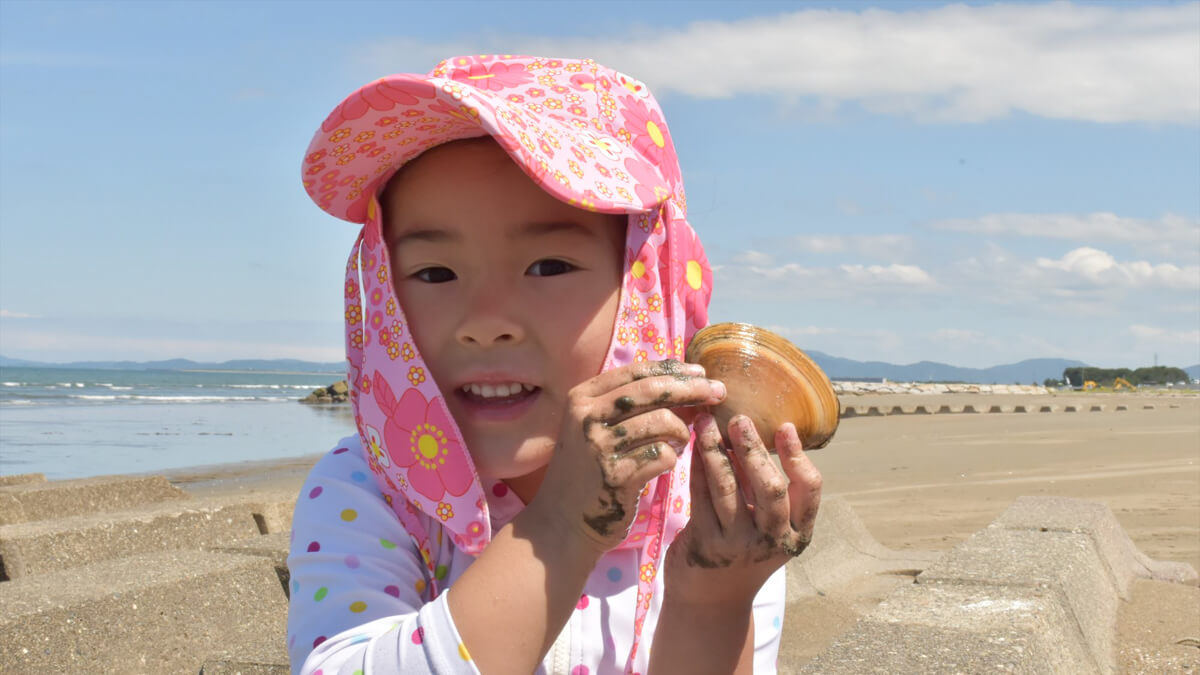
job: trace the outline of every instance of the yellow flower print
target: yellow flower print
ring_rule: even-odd
[[[582,69],[582,64],[575,62],[577,63],[570,63],[565,66],[565,68],[568,72],[579,73]]]
[[[401,335],[403,326],[399,320],[393,320],[390,327],[392,337],[397,338]]]
[[[550,98],[545,101],[545,107],[552,109],[563,109],[563,104],[561,100],[554,98]]]
[[[336,156],[340,155],[348,151],[350,147],[349,144],[342,144],[337,146],[332,150],[332,154]]]
[[[662,308],[662,296],[656,292],[649,297],[647,301],[647,307],[652,312],[659,312]]]
[[[584,174],[584,171],[575,160],[568,160],[568,165],[570,170],[574,174],[579,178],[583,178]]]
[[[352,324],[355,324],[361,321],[362,314],[361,306],[357,303],[355,304],[347,305],[345,312],[345,319]]]
[[[538,83],[548,87],[553,86],[555,82],[554,76],[547,74],[538,77]]]
[[[643,326],[649,322],[649,316],[647,310],[643,309],[638,309],[635,315],[635,321],[638,326]]]
[[[559,170],[555,170],[553,175],[554,179],[563,185],[569,187],[570,183],[565,174],[564,174]]]
[[[643,582],[649,583],[653,581],[655,574],[655,564],[653,561],[647,562],[642,565],[640,571],[640,577]]]
[[[637,350],[635,357],[635,362],[644,362],[648,361],[648,354],[646,350]]]
[[[453,517],[454,514],[451,505],[445,502],[440,502],[436,512],[439,518],[444,522]]]
[[[396,342],[387,342],[387,353],[390,360],[394,360],[398,357],[400,353],[400,349]],[[386,333],[386,331],[382,331],[382,333]],[[411,378],[411,372],[410,374],[410,380]]]
[[[620,170],[614,171],[614,176],[618,181],[627,183],[631,181],[629,175]]]
[[[611,197],[612,191],[604,184],[599,181],[596,181],[596,188],[597,192],[607,198]]]
[[[401,349],[401,354],[405,362],[412,360],[415,356],[415,351],[410,343],[405,343]]]
[[[625,188],[619,185],[616,189],[620,197],[626,201],[632,201],[632,196],[630,192]]]
[[[383,138],[386,140],[391,140],[403,135],[403,131],[399,129],[395,129],[384,134]]]
[[[667,353],[667,348],[666,339],[660,335],[654,342],[654,350],[658,356],[663,356]]]
[[[349,153],[343,155],[339,157],[336,163],[339,165],[345,165],[349,163],[355,159],[356,155],[353,153]]]
[[[683,340],[681,336],[675,336],[674,341],[674,354],[676,358],[682,359],[684,356],[684,351]]]
[[[361,348],[363,343],[363,333],[362,329],[355,329],[351,334],[350,340],[352,347]]]
[[[409,370],[407,378],[414,387],[425,382],[425,373],[424,369],[418,366],[412,366]]]
[[[354,138],[354,142],[359,143],[363,143],[370,139],[374,137],[375,131],[371,130],[367,130],[360,133]]]
[[[386,315],[393,316],[395,313],[396,306],[393,298],[389,298],[385,306]]]
[[[377,277],[380,284],[388,284],[388,276],[387,267],[381,265],[377,272]]]
[[[342,127],[334,132],[327,140],[332,143],[337,143],[343,140],[349,136],[352,130],[348,127]]]

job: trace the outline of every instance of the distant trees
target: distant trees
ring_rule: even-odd
[[[1131,370],[1127,368],[1108,369],[1088,367],[1075,367],[1064,369],[1063,378],[1071,385],[1077,387],[1082,386],[1085,381],[1093,381],[1102,386],[1111,386],[1117,377],[1123,378],[1136,386],[1147,384],[1160,384],[1191,381],[1188,374],[1180,368],[1164,366],[1154,366]]]

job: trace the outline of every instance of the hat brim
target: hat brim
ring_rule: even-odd
[[[452,141],[490,134],[534,182],[555,197],[578,208],[611,213],[638,213],[652,210],[672,194],[662,170],[634,146],[639,136],[628,129],[629,97],[637,97],[614,79],[559,70],[556,78],[536,78],[527,61],[500,59],[446,72],[445,63],[433,72],[448,76],[398,74],[375,80],[354,92],[332,111],[313,137],[301,166],[305,190],[322,209],[338,218],[355,223],[366,222],[368,204],[400,167],[429,148]],[[648,133],[649,143],[664,144],[665,124],[656,136]],[[621,95],[625,115],[617,116],[614,102]],[[645,126],[653,132],[659,129],[651,119]]]

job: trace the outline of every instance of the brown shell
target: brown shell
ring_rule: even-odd
[[[704,366],[708,377],[723,382],[727,389],[727,399],[710,410],[727,440],[727,424],[734,415],[745,414],[753,420],[761,438],[768,448],[773,448],[775,433],[784,422],[793,422],[806,451],[824,447],[832,438],[838,426],[840,409],[838,398],[827,376],[806,354],[785,339],[767,330],[749,324],[723,323],[708,326],[695,334],[686,351],[686,361]]]

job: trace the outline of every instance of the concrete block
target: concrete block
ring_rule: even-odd
[[[924,405],[917,405],[912,410],[911,414],[923,415],[932,414],[932,411],[928,409],[928,407]]]
[[[1011,410],[1005,406],[999,405],[993,405],[988,409],[988,413],[1005,413]]]
[[[959,413],[962,411],[959,407],[943,404],[937,409],[937,414],[950,414]]]
[[[207,660],[236,660],[238,654],[269,654],[271,663],[287,663],[285,640],[287,605],[279,580],[271,564],[261,558],[196,551],[142,554],[50,574],[18,579],[0,584],[0,672],[25,673],[196,673]]]
[[[1116,406],[1115,410],[1118,411],[1126,411],[1128,410],[1128,406],[1123,404],[1120,404]]]
[[[1155,409],[1155,405],[1149,404],[1143,405],[1143,409],[1150,410]]]
[[[1013,409],[1013,413],[1028,413],[1027,406],[1023,405],[1016,405]]]
[[[974,414],[979,412],[973,404],[964,405],[961,411],[963,413]]]
[[[898,405],[893,405],[890,409],[887,414],[890,415],[903,415],[908,413],[902,406]]]
[[[1057,410],[1057,406],[1053,405],[1042,405],[1039,409],[1039,413],[1052,413]]]
[[[918,584],[992,587],[994,593],[1022,593],[1027,597],[1043,596],[1061,602],[1073,628],[1063,628],[1067,633],[1078,631],[1094,663],[1090,670],[1113,672],[1116,666],[1114,645],[1118,604],[1118,596],[1108,569],[1088,535],[1050,530],[1014,530],[991,525],[973,535],[917,576]]]
[[[0,487],[0,525],[53,519],[120,509],[125,510],[145,505],[188,498],[187,493],[172,485],[163,476],[131,477],[115,476],[22,484]]]
[[[1079,407],[1075,405],[1066,405],[1063,409],[1064,412],[1069,413],[1074,413],[1078,411]]]
[[[205,500],[182,500],[131,511],[109,512],[44,521],[39,521],[0,526],[0,578],[16,579],[136,554],[162,550],[189,549],[232,543],[261,533],[250,505],[243,503],[224,504]]]
[[[878,406],[869,406],[866,411],[865,416],[884,416],[887,414]]]
[[[0,487],[15,485],[34,483],[44,483],[46,480],[43,473],[27,473],[25,474],[20,474],[0,475]]]
[[[780,673],[845,675],[910,673],[957,675],[964,673],[1094,673],[1098,671],[1077,636],[1070,633],[1071,621],[1059,602],[1020,590],[971,586],[908,586],[889,595],[876,609],[807,664],[780,664]]]
[[[992,523],[997,527],[1015,530],[1062,532],[1084,534],[1092,539],[1101,558],[1120,597],[1129,600],[1131,584],[1136,577],[1190,583],[1197,579],[1197,572],[1188,564],[1154,560],[1141,553],[1106,504],[1062,497],[1039,497],[1025,496],[1019,498]]]
[[[856,407],[852,406],[844,406],[841,410],[840,414],[840,418],[850,418],[858,416],[858,411]]]

